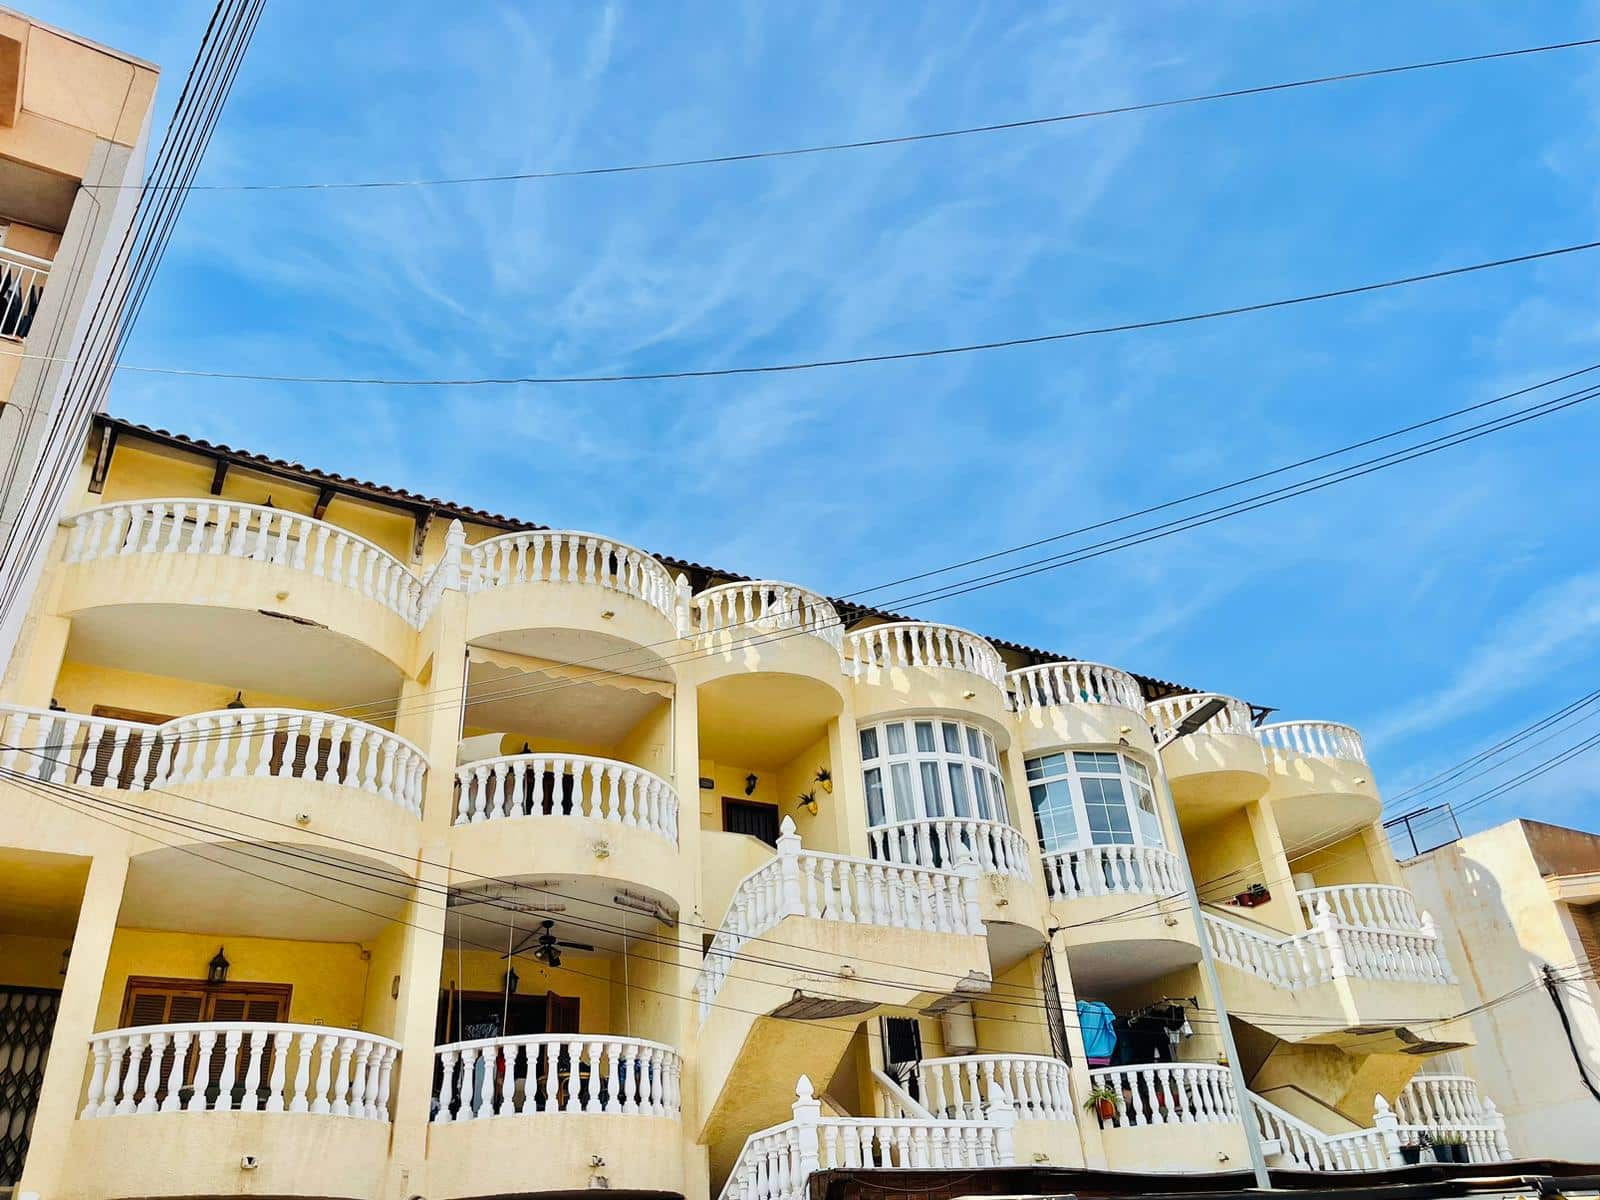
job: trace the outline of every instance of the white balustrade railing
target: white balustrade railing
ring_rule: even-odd
[[[807,1195],[806,1184],[813,1172],[841,1168],[978,1168],[1014,1165],[1014,1115],[1002,1095],[994,1098],[987,1121],[897,1118],[822,1117],[808,1079],[801,1076],[792,1120],[749,1136],[719,1196],[719,1200],[800,1200]]]
[[[268,777],[319,781],[363,791],[420,815],[426,763],[421,750],[397,734],[335,714],[287,709],[240,708],[188,715],[156,726],[71,713],[0,704],[0,766],[49,782],[140,791],[229,778]]]
[[[1026,840],[1019,830],[1003,821],[952,817],[910,820],[868,829],[868,839],[871,856],[876,859],[906,865],[938,867],[950,866],[964,854],[972,854],[981,873],[1005,875],[1025,881],[1031,879]]]
[[[1357,731],[1343,724],[1319,721],[1288,721],[1258,726],[1255,732],[1265,748],[1276,754],[1339,759],[1361,763],[1366,761],[1362,739]]]
[[[1184,694],[1150,702],[1147,706],[1147,714],[1159,740],[1167,737],[1174,733],[1185,718],[1213,699],[1222,699],[1226,702],[1222,709],[1207,720],[1198,731],[1207,734],[1224,734],[1251,737],[1255,736],[1250,706],[1243,701],[1214,694]]]
[[[570,583],[602,588],[643,601],[667,617],[681,634],[687,632],[687,582],[677,583],[664,565],[648,553],[604,536],[578,531],[541,530],[506,533],[466,547],[463,561],[466,591],[472,592],[527,583]]]
[[[1298,892],[1300,904],[1309,920],[1325,906],[1341,924],[1391,930],[1418,931],[1422,929],[1422,921],[1412,893],[1403,887],[1373,884],[1357,884],[1309,888]]]
[[[843,647],[843,624],[833,604],[821,595],[793,584],[771,581],[751,581],[715,586],[696,594],[691,601],[694,630],[703,635],[729,633],[737,641],[753,640],[758,643],[790,633],[806,633],[821,639],[838,651]]]
[[[1112,1116],[1101,1119],[1104,1126],[1121,1128],[1154,1125],[1203,1123],[1238,1123],[1240,1116],[1228,1069],[1219,1065],[1181,1062],[1118,1067],[1092,1068],[1088,1073],[1092,1088],[1107,1088],[1118,1096]]]
[[[646,769],[628,763],[587,756],[550,753],[532,753],[495,757],[458,766],[455,825],[512,818],[579,817],[648,829],[676,843],[678,838],[678,796],[667,782]]]
[[[1144,702],[1141,688],[1134,676],[1116,668],[1094,663],[1071,661],[1048,663],[1011,671],[1008,676],[1012,707],[1018,710],[1081,704],[1099,704],[1114,705],[1137,712],[1143,712]]]
[[[81,1117],[85,1119],[153,1112],[248,1111],[308,1113],[388,1121],[391,1078],[400,1048],[395,1042],[360,1031],[291,1024],[244,1022],[204,1022],[129,1028],[94,1034],[90,1039],[92,1072]]]
[[[1431,1138],[1452,1134],[1459,1135],[1467,1147],[1469,1158],[1474,1164],[1511,1160],[1512,1154],[1506,1134],[1506,1124],[1492,1100],[1480,1096],[1476,1080],[1469,1076],[1453,1074],[1417,1074],[1399,1094],[1394,1107],[1403,1138],[1414,1141],[1425,1131]]]
[[[877,1106],[877,1115],[884,1118],[901,1119],[933,1120],[934,1114],[897,1082],[875,1066],[871,1072]]]
[[[1393,1115],[1381,1096],[1377,1098],[1378,1108],[1374,1128],[1329,1135],[1261,1096],[1251,1094],[1250,1102],[1262,1139],[1277,1143],[1278,1153],[1290,1166],[1310,1171],[1370,1171],[1400,1165],[1398,1136]]]
[[[915,1066],[921,1102],[935,1118],[977,1120],[988,1119],[990,1097],[1003,1094],[1018,1120],[1073,1120],[1069,1066],[1058,1059],[1042,1055],[1002,1053],[980,1053],[922,1060]]]
[[[438,1046],[435,1055],[435,1094],[431,1119],[437,1123],[548,1113],[631,1114],[677,1118],[681,1112],[682,1059],[678,1051],[660,1043],[622,1036],[545,1034],[463,1041]]]
[[[853,630],[844,635],[843,644],[847,672],[856,678],[864,675],[869,668],[929,668],[958,669],[980,676],[1003,690],[1005,683],[1005,664],[999,653],[989,641],[975,634],[947,625],[917,622],[897,622]]]
[[[1076,847],[1047,853],[1042,857],[1047,888],[1052,896],[1070,898],[1116,895],[1177,895],[1185,890],[1184,865],[1175,853],[1158,847],[1115,844]]]
[[[785,917],[796,916],[842,923],[970,935],[985,933],[978,903],[978,867],[971,858],[962,858],[952,871],[908,866],[869,859],[803,850],[792,817],[783,818],[776,856],[749,874],[737,885],[727,913],[707,952],[694,985],[702,1021],[706,1019],[742,945],[776,927]]]
[[[1431,918],[1424,912],[1419,931],[1375,929],[1343,924],[1325,907],[1313,919],[1313,930],[1280,938],[1207,911],[1202,919],[1216,959],[1255,975],[1282,989],[1299,990],[1344,977],[1424,983],[1453,983],[1454,976]]]
[[[49,260],[33,256],[11,248],[0,248],[0,336],[25,340],[29,333],[53,264]]]
[[[96,507],[74,515],[65,555],[66,563],[84,563],[106,558],[145,555],[230,557],[278,565],[349,588],[382,604],[414,626],[418,625],[422,584],[406,565],[366,539],[323,521],[279,509],[222,500],[166,499],[127,501]]]

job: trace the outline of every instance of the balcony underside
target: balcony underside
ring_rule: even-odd
[[[429,1195],[448,1200],[471,1197],[581,1192],[603,1186],[610,1191],[682,1196],[687,1192],[681,1123],[674,1117],[564,1113],[509,1116],[430,1126],[428,1134]]]

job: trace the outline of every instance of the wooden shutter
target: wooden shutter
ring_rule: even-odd
[[[777,806],[767,803],[723,798],[723,827],[725,831],[753,836],[769,845],[775,846],[780,832],[780,816]]]
[[[286,1019],[291,991],[288,985],[260,984],[226,984],[213,986],[194,980],[134,978],[127,985],[120,1024],[122,1028],[169,1024],[224,1021],[281,1022]],[[215,1107],[223,1060],[220,1045],[212,1052],[206,1085],[208,1106]],[[198,1066],[199,1041],[192,1043],[183,1073],[183,1103],[187,1104]],[[235,1067],[235,1084],[232,1101],[235,1105],[242,1094],[244,1075],[248,1060],[243,1043]],[[166,1082],[170,1077],[174,1047],[168,1045],[159,1074],[158,1102],[165,1100]],[[270,1078],[271,1054],[263,1055],[262,1083]],[[147,1050],[137,1077],[141,1084],[147,1076],[149,1057]]]
[[[547,1033],[579,1033],[579,997],[561,996],[549,991],[546,996],[546,1013]]]
[[[206,1000],[204,989],[198,985],[186,988],[169,984],[130,982],[125,998],[121,1024],[123,1028],[196,1022],[202,1019]],[[165,1049],[158,1075],[157,1103],[166,1100],[167,1082],[171,1078],[175,1047],[170,1042]],[[142,1057],[138,1076],[140,1086],[136,1101],[143,1098],[143,1081],[148,1078],[149,1050]],[[194,1052],[192,1048],[181,1078],[187,1082],[193,1070]]]
[[[229,989],[213,991],[208,997],[206,1021],[227,1022],[275,1023],[285,1020],[288,996],[280,992],[255,992]],[[237,1108],[242,1097],[249,1058],[247,1042],[242,1038],[234,1066],[234,1083],[228,1104],[223,1104],[217,1094],[226,1057],[218,1050],[212,1054],[210,1076],[207,1085],[211,1106]],[[271,1075],[272,1053],[262,1055],[258,1100],[265,1101],[266,1085]]]
[[[99,718],[140,723],[154,726],[161,725],[174,718],[160,714],[103,705],[93,705],[91,715]],[[125,743],[119,777],[114,786],[124,789],[131,787],[143,740],[147,735],[133,730]],[[115,750],[115,735],[109,731],[93,749],[94,761],[91,777],[91,786],[105,786],[109,772],[110,762]],[[143,782],[147,786],[155,774],[159,763],[162,746],[160,738],[156,737],[152,746]]]

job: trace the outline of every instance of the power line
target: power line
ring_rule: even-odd
[[[1501,51],[1353,71],[1162,100],[1156,100],[1048,116],[942,130],[800,147],[593,167],[448,177],[275,183],[189,184],[189,191],[226,192],[325,191],[415,188],[548,180],[650,172],[806,156],[901,145],[1026,129],[1249,97],[1346,82],[1405,74],[1447,67],[1490,62],[1600,45],[1600,39],[1591,38]]]
[[[164,367],[118,363],[114,369],[134,373],[198,379],[304,385],[378,386],[402,388],[625,383],[766,375],[936,358],[1054,343],[1099,336],[1174,327],[1360,295],[1585,252],[1600,247],[1600,241],[1592,241],[1363,284],[1173,316],[1079,328],[1052,333],[913,350],[743,366],[632,373],[543,376],[539,375],[424,378],[272,374]],[[13,357],[49,358],[15,351]]]

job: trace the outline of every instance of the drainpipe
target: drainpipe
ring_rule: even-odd
[[[1176,806],[1161,752],[1191,731],[1181,730],[1156,746],[1157,776],[1171,830],[1175,850],[1183,863],[1185,893],[1200,949],[1203,978],[1212,996],[1219,1037],[1222,1044],[1238,1106],[1256,1187],[1266,1192],[1272,1186],[1261,1143],[1259,1125],[1251,1102],[1203,918],[1203,913],[1177,814]]]

